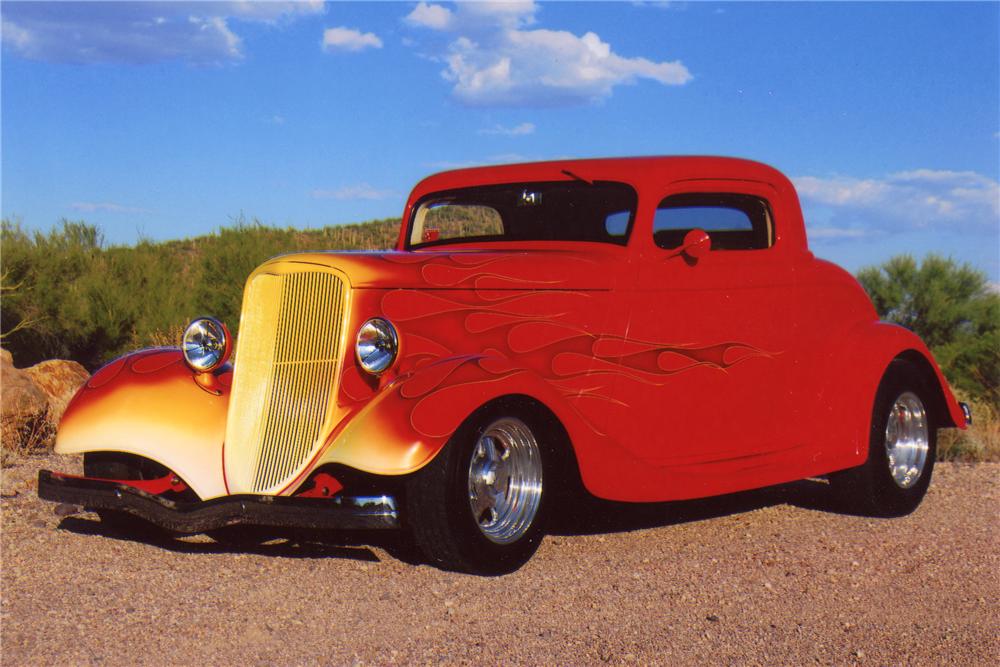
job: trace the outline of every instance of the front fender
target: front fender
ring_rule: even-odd
[[[225,435],[232,370],[228,365],[212,374],[198,375],[189,369],[180,350],[172,348],[158,348],[141,351],[121,357],[102,368],[80,389],[69,405],[58,427],[55,451],[61,454],[112,451],[134,454],[159,462],[181,477],[203,500],[226,494],[222,463],[222,447]]]
[[[521,395],[530,397],[547,406],[566,428],[575,447],[599,435],[552,385],[531,371],[516,365],[501,355],[462,355],[437,360],[419,369],[396,378],[356,412],[349,416],[331,436],[314,464],[308,470],[329,463],[336,463],[374,474],[401,475],[416,471],[433,459],[464,420],[479,407],[502,396]]]
[[[884,322],[865,322],[855,326],[840,340],[827,359],[827,370],[821,375],[831,379],[815,406],[811,423],[828,425],[826,436],[832,463],[836,462],[838,469],[860,465],[867,458],[872,409],[880,381],[892,361],[900,357],[916,363],[938,395],[934,397],[939,426],[965,427],[964,415],[931,353],[916,334],[900,326]]]

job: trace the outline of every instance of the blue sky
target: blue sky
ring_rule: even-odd
[[[470,3],[82,3],[2,2],[2,214],[32,229],[47,230],[64,218],[96,223],[112,244],[210,233],[242,214],[269,224],[311,227],[399,215],[410,186],[426,174],[453,166],[566,157],[666,154],[729,154],[768,162],[792,177],[801,192],[813,251],[853,270],[897,254],[935,251],[972,263],[1000,282],[1000,3]]]

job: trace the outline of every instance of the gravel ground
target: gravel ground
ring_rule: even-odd
[[[824,484],[808,482],[710,500],[643,507],[600,504],[562,522],[523,569],[505,577],[481,578],[445,572],[411,562],[390,537],[372,535],[358,540],[315,534],[247,550],[231,550],[204,537],[137,541],[110,533],[92,515],[38,501],[33,481],[40,467],[73,471],[81,466],[77,458],[33,457],[2,473],[2,664],[8,666],[31,664],[180,665],[417,664],[835,664],[994,665],[1000,662],[1000,579],[998,513],[1000,464],[939,464],[926,502],[910,517],[885,521],[831,512]]]

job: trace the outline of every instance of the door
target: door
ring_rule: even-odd
[[[629,294],[631,313],[621,359],[626,372],[618,385],[618,395],[634,417],[620,427],[627,447],[647,463],[680,474],[707,475],[705,493],[712,493],[712,475],[721,475],[719,490],[754,485],[746,481],[762,469],[786,465],[802,451],[785,418],[794,398],[797,327],[795,271],[790,252],[780,244],[780,219],[775,219],[772,205],[773,191],[765,184],[731,181],[701,181],[665,191],[656,208],[645,242],[635,287]],[[709,244],[683,245],[699,235],[696,229],[707,233]]]

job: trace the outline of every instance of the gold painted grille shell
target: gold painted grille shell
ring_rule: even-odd
[[[337,375],[344,348],[343,332],[349,298],[346,278],[327,269],[305,270],[300,266],[289,271],[277,270],[253,274],[245,291],[229,409],[224,457],[227,484],[230,493],[276,494],[292,481],[322,445],[325,434],[330,431],[338,382]]]

